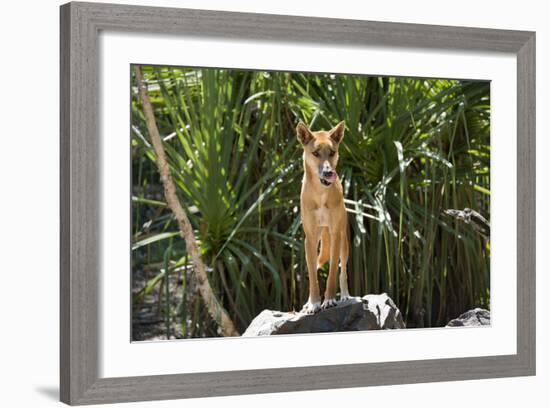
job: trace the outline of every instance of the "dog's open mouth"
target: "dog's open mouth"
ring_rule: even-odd
[[[323,185],[328,187],[329,186],[336,181],[337,176],[336,172],[332,172],[329,177],[322,176],[324,177],[320,177],[320,181]]]

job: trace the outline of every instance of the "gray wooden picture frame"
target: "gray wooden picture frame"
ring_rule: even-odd
[[[76,3],[61,5],[61,43],[60,128],[61,132],[60,191],[61,242],[60,249],[60,400],[69,404],[105,403],[337,388],[534,375],[535,371],[535,33],[531,32],[333,19],[88,3]],[[517,355],[289,368],[116,378],[99,378],[98,373],[98,283],[100,263],[99,194],[99,167],[100,159],[98,114],[99,108],[99,62],[98,35],[101,30],[254,40],[303,42],[355,46],[376,45],[381,46],[514,53],[517,58]]]

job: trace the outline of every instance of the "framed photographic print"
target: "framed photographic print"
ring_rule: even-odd
[[[535,374],[535,33],[528,32],[88,3],[70,3],[61,7],[61,399],[70,405],[272,392],[529,375]]]

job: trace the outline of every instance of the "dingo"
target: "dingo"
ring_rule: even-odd
[[[336,279],[339,259],[341,271],[339,281],[340,285],[340,298],[342,302],[350,297],[347,282],[347,273],[346,266],[349,253],[347,231],[347,216],[344,203],[342,186],[336,172],[336,167],[338,159],[338,147],[344,136],[345,122],[341,122],[330,131],[322,131],[312,132],[301,120],[296,127],[297,138],[304,148],[303,154],[304,174],[301,193],[301,218],[305,235],[305,251],[309,280],[309,295],[307,303],[302,307],[302,312],[309,314],[315,313],[321,308],[325,309],[336,305]],[[317,274],[317,269],[330,259],[328,280],[322,305]],[[319,256],[316,255],[320,242]]]

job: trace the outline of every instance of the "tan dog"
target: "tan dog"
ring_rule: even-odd
[[[305,252],[309,278],[309,297],[307,302],[303,307],[302,312],[310,314],[316,313],[320,308],[328,308],[336,305],[336,279],[339,259],[341,270],[339,282],[341,302],[349,298],[346,266],[349,253],[347,231],[347,216],[344,203],[342,186],[336,172],[336,167],[338,159],[338,147],[344,136],[345,123],[342,121],[330,131],[323,131],[313,132],[301,121],[296,128],[297,137],[304,149],[303,155],[304,173],[301,194],[301,215],[302,223],[305,234]],[[330,259],[329,271],[323,303],[321,304],[319,285],[317,275],[317,269]],[[317,256],[317,251],[320,241],[320,250]]]

